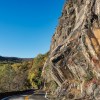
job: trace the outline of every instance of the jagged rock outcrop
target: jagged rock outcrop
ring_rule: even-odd
[[[59,20],[59,24],[54,35],[53,34],[52,41],[50,51],[50,55],[44,67],[43,74],[47,87],[51,92],[51,94],[55,95],[57,99],[58,100],[100,100],[100,0],[67,0],[65,4],[63,10],[61,18]],[[48,85],[49,83],[53,85],[54,83],[58,85],[53,90],[53,92],[51,85]],[[53,83],[51,82],[54,81]]]

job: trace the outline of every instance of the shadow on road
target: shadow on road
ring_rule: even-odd
[[[35,90],[31,89],[31,90],[20,91],[8,92],[4,93],[0,93],[0,100],[4,98],[9,96],[20,95],[29,95],[33,94]]]

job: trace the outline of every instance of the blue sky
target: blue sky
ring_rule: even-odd
[[[51,39],[51,38],[55,31],[55,29],[58,23],[58,19],[61,15],[62,8],[64,3],[64,0],[0,0],[0,55],[4,56],[8,56],[25,57],[34,57],[38,54],[40,53],[44,53],[48,51],[50,47]]]

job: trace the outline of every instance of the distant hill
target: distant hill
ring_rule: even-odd
[[[29,61],[34,59],[32,58],[24,58],[12,57],[8,57],[0,56],[0,62],[16,62]]]

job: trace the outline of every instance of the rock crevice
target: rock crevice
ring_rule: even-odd
[[[100,98],[100,49],[100,0],[68,0],[65,4],[63,10],[62,15],[59,20],[59,24],[54,35],[53,34],[49,58],[44,67],[44,71],[43,72],[47,73],[48,77],[44,77],[47,82],[48,85],[51,80],[52,80],[55,81],[58,86],[55,89],[55,91],[52,91],[51,94],[56,94],[57,97],[59,97],[59,100],[86,100],[99,100]],[[49,70],[47,71],[46,69],[48,66]],[[48,82],[49,77],[52,79],[50,80]]]

